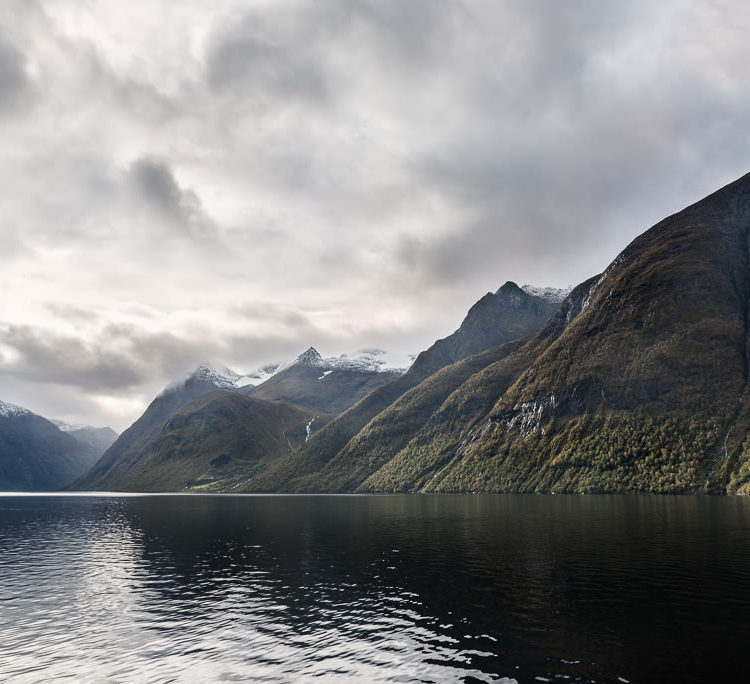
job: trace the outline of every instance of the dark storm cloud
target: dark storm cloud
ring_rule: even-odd
[[[136,159],[130,168],[130,180],[137,195],[155,215],[193,237],[202,238],[210,237],[214,234],[215,226],[204,210],[201,201],[194,191],[179,186],[169,166],[162,160],[151,157]]]

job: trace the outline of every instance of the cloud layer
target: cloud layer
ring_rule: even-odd
[[[405,356],[452,331],[473,301],[508,280],[555,286],[574,284],[601,270],[634,236],[667,215],[748,171],[750,143],[746,134],[749,8],[739,1],[649,3],[468,0],[442,3],[425,0],[224,0],[220,2],[7,0],[0,9],[0,126],[5,144],[0,169],[3,194],[0,234],[0,397],[54,417],[125,427],[167,380],[208,358],[246,370],[294,355],[313,343],[329,355],[377,345]]]

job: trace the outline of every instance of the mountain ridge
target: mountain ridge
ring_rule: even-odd
[[[75,435],[64,432],[50,420],[18,405],[0,401],[0,490],[17,491],[52,491],[64,487],[81,475],[92,466],[100,454],[95,444],[89,443],[79,435]]]

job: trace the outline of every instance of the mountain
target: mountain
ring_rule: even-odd
[[[427,350],[421,353],[414,362],[412,370],[423,378],[439,369],[487,349],[515,340],[523,338],[537,331],[559,307],[560,302],[549,296],[549,289],[537,288],[538,292],[547,294],[543,296],[527,292],[509,280],[494,293],[487,293],[472,306],[458,329],[448,337],[438,340]]]
[[[71,489],[94,490],[119,489],[120,482],[124,481],[132,470],[148,455],[166,422],[182,407],[201,396],[220,390],[237,389],[237,379],[243,377],[231,372],[227,374],[208,365],[202,365],[186,378],[170,385],[154,399],[140,418],[121,434],[89,471],[71,485]]]
[[[311,420],[310,414],[289,405],[264,401],[225,391],[215,391],[198,398],[181,407],[167,420],[147,451],[117,482],[108,482],[108,486],[116,486],[118,490],[157,491],[231,489],[242,483],[258,468],[304,443]]]
[[[260,385],[244,390],[249,396],[269,401],[279,401],[305,407],[324,414],[337,414],[343,412],[373,390],[403,374],[403,369],[385,369],[375,354],[366,354],[351,358],[347,356],[325,359],[311,346],[292,363],[278,369],[276,373]]]
[[[59,420],[51,420],[62,431],[68,434],[82,444],[91,447],[97,459],[114,443],[118,436],[116,432],[108,427],[99,428],[91,426],[81,425],[71,425]]]
[[[24,408],[0,401],[0,491],[49,491],[59,489],[69,484],[92,466],[98,457],[94,447],[80,442],[72,436],[62,431],[50,421]]]
[[[559,306],[555,301],[525,292],[514,283],[508,281],[494,293],[488,293],[472,306],[459,328],[449,336],[438,341],[420,354],[405,374],[377,388],[313,435],[299,452],[279,460],[272,468],[258,474],[246,487],[257,491],[272,491],[287,488],[315,491],[320,488],[346,489],[356,477],[339,473],[335,478],[335,485],[330,481],[331,469],[338,470],[335,464],[340,453],[347,445],[369,422],[434,373],[454,363],[470,356],[529,335],[539,330]],[[404,439],[421,426],[421,422],[429,416],[429,411],[424,409],[412,415],[409,419],[391,423],[387,431]],[[439,404],[452,387],[443,381],[440,385],[442,393],[431,394],[432,401]],[[385,456],[383,451],[373,462],[380,463]],[[391,443],[390,452],[396,445]]]
[[[324,359],[311,347],[291,363],[280,367],[272,366],[252,375],[240,375],[229,369],[204,364],[186,378],[169,386],[153,400],[142,416],[117,439],[90,471],[74,483],[70,488],[85,490],[113,490],[185,487],[185,482],[202,483],[209,477],[238,477],[244,467],[255,467],[258,456],[248,457],[248,435],[254,430],[259,431],[252,439],[273,430],[269,416],[257,407],[273,402],[276,406],[273,410],[296,424],[302,421],[305,428],[302,434],[306,438],[329,421],[333,414],[343,411],[373,389],[401,375],[403,370],[385,368],[378,354],[374,352]],[[215,444],[213,423],[221,424],[223,451],[211,458],[230,457],[232,466],[215,472],[206,466],[204,455],[212,451],[205,443]],[[164,444],[180,444],[179,459],[164,460]],[[193,402],[217,391],[223,392],[209,404]],[[180,418],[183,407],[191,412],[192,420],[188,423]],[[249,400],[244,404],[230,397],[239,393]],[[278,449],[269,447],[268,460],[277,453]],[[237,423],[224,419],[224,414],[236,416]],[[171,441],[163,442],[165,431],[169,431]],[[286,453],[290,447],[286,438],[283,442]],[[271,444],[264,437],[259,444]],[[257,426],[248,425],[254,420],[259,421]],[[256,386],[252,383],[263,380]]]
[[[478,301],[457,331],[420,354],[408,371],[367,392],[350,379],[334,387],[335,374],[344,370],[311,348],[291,364],[280,368],[258,388],[239,388],[233,379],[231,390],[180,411],[186,402],[166,401],[144,413],[140,460],[112,459],[128,431],[110,448],[92,473],[108,463],[109,473],[147,488],[163,475],[169,486],[237,487],[237,491],[426,491],[750,493],[750,174],[653,226],[637,238],[601,273],[576,287],[559,302],[564,292],[507,284]],[[279,446],[278,419],[269,413],[271,405],[288,412],[282,424],[295,424],[295,439]],[[325,425],[312,422],[322,409],[339,409],[361,391],[364,397]],[[249,438],[264,446],[268,458],[249,448]],[[253,437],[234,438],[240,427]]]
[[[603,273],[575,289],[549,324],[521,347],[459,384],[401,450],[360,484],[361,491],[516,491],[539,492],[750,492],[750,398],[748,394],[748,316],[750,309],[750,179],[750,174],[661,222],[634,240]]]

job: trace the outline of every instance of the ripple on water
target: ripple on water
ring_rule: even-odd
[[[556,501],[562,497],[52,497],[14,498],[12,506],[0,505],[0,680],[30,681],[83,678],[122,681],[296,681],[312,679],[403,682],[420,681],[649,681],[697,681],[705,654],[721,658],[750,637],[750,591],[742,570],[750,559],[747,506],[715,504],[707,518],[696,514],[692,500],[663,503],[617,504],[617,498]],[[689,641],[698,632],[704,641]]]

